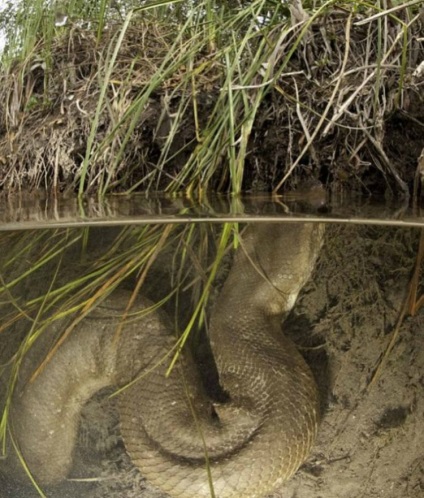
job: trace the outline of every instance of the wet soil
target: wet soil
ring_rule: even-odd
[[[401,498],[418,498],[424,494],[424,436],[422,431],[424,416],[423,376],[424,368],[424,312],[404,321],[395,345],[375,382],[371,380],[392,336],[407,291],[416,233],[399,230],[367,228],[340,227],[330,231],[314,278],[299,301],[294,314],[313,325],[313,331],[321,340],[328,363],[327,374],[320,383],[323,393],[323,415],[317,442],[309,459],[296,475],[275,498],[375,498],[380,497]]]
[[[328,227],[325,243],[313,277],[303,290],[294,309],[283,325],[284,329],[296,342],[313,370],[320,388],[322,401],[322,419],[317,441],[309,458],[292,479],[273,494],[272,498],[418,498],[424,495],[424,310],[404,320],[390,355],[385,354],[406,296],[418,245],[419,230],[345,226]],[[48,498],[71,498],[83,496],[90,498],[165,498],[162,494],[147,485],[126,454],[119,432],[119,418],[113,403],[102,392],[86,406],[82,418],[75,466],[69,480],[56,489],[46,490]],[[1,487],[0,497],[29,498],[37,493]],[[384,361],[376,379],[371,381],[383,357]]]

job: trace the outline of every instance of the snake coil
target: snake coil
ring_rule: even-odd
[[[133,383],[118,396],[118,407],[125,446],[133,462],[150,482],[175,498],[210,498],[212,486],[216,498],[252,498],[264,496],[294,473],[307,456],[315,439],[318,420],[318,393],[312,374],[293,344],[281,331],[281,319],[293,306],[298,294],[313,270],[323,239],[323,225],[310,223],[266,224],[249,225],[236,253],[232,267],[212,313],[209,330],[210,340],[222,387],[229,397],[229,401],[221,404],[210,400],[204,391],[190,353],[185,352],[169,377],[164,377],[168,362],[159,362],[175,344],[170,321],[163,312],[141,313],[151,304],[141,296],[133,305],[131,318],[124,324],[117,342],[115,334],[130,295],[122,290],[115,291],[78,324],[34,382],[27,381],[45,353],[67,326],[65,321],[55,321],[27,355],[23,363],[10,414],[12,433],[33,476],[41,483],[54,483],[64,479],[71,468],[80,412],[85,402],[98,390],[107,386],[122,386],[140,376],[141,380]]]

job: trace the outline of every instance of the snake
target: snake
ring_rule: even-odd
[[[166,313],[140,294],[135,298],[129,313],[125,314],[131,294],[129,290],[117,288],[82,318],[69,317],[53,321],[33,344],[23,359],[9,414],[11,433],[30,473],[38,483],[48,485],[57,483],[66,478],[71,469],[82,407],[97,391],[110,386],[115,388],[122,438],[132,462],[149,482],[173,498],[260,498],[270,493],[293,475],[308,456],[315,440],[319,421],[319,394],[313,374],[294,344],[284,333],[284,319],[293,307],[299,293],[312,274],[323,242],[324,224],[308,222],[274,223],[250,223],[241,236],[229,273],[209,315],[208,336],[224,399],[214,399],[205,387],[193,356],[187,348],[180,348],[174,368],[168,369],[177,344],[172,322]],[[39,368],[41,361],[68,328],[72,329],[43,368]]]

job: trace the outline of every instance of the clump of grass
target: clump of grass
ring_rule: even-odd
[[[7,165],[0,177],[0,187],[11,189],[48,187],[58,191],[73,190],[80,194],[143,190],[198,193],[208,188],[234,193],[255,185],[278,191],[301,177],[332,178],[335,183],[366,186],[361,179],[375,167],[377,176],[405,195],[413,169],[400,172],[385,141],[385,123],[398,109],[417,122],[410,100],[416,95],[417,82],[412,75],[423,55],[422,43],[417,35],[420,29],[419,2],[406,2],[385,10],[381,3],[318,1],[304,2],[303,8],[269,0],[236,3],[156,1],[131,10],[131,4],[123,2],[112,8],[103,0],[91,11],[76,1],[70,4],[66,26],[54,26],[55,14],[47,3],[37,0],[29,26],[18,20],[18,45],[5,52],[0,80],[0,160]]]

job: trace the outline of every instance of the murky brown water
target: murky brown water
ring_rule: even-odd
[[[273,497],[332,498],[421,497],[424,489],[424,433],[421,429],[424,418],[424,317],[422,308],[413,316],[406,316],[398,329],[397,324],[405,302],[418,252],[420,229],[331,223],[327,228],[325,242],[312,278],[303,289],[293,310],[284,325],[285,332],[296,342],[316,376],[322,398],[322,420],[317,441],[309,458],[293,478],[275,493]],[[13,219],[0,236],[1,272],[3,284],[15,282],[2,292],[2,331],[0,337],[0,351],[4,362],[18,346],[33,323],[27,317],[13,323],[10,319],[23,311],[33,318],[54,294],[55,289],[64,289],[74,282],[58,303],[74,303],[73,296],[83,297],[82,288],[92,293],[108,280],[96,281],[99,269],[112,278],[125,264],[126,253],[132,244],[139,244],[139,251],[145,250],[144,239],[159,240],[166,224],[151,232],[148,227],[131,225],[132,216],[125,207],[128,226],[39,230],[9,231],[15,227]],[[127,455],[119,432],[119,416],[114,401],[103,390],[87,404],[82,413],[73,469],[68,479],[54,488],[42,487],[48,498],[83,497],[158,498],[164,495],[148,486]],[[215,255],[222,225],[212,224],[185,225],[185,231],[177,225],[173,228],[174,240],[162,244],[162,249],[151,263],[142,290],[157,302],[172,290],[180,279],[182,289],[178,302],[184,309],[179,316],[181,329],[189,318],[193,293],[199,298]],[[1,474],[2,465],[0,461],[0,498],[28,498],[40,496],[34,489]],[[217,295],[231,263],[231,248],[223,259],[214,283],[211,300]],[[420,217],[391,212],[389,222],[398,224],[410,220],[419,225]],[[121,285],[132,289],[140,280],[140,271],[126,274]],[[174,213],[175,205],[171,202],[168,211],[153,215],[178,218],[187,209],[178,205],[179,213]],[[42,225],[64,222],[63,213],[53,222],[50,214],[41,220]],[[173,297],[164,305],[168,312],[175,313],[176,302]],[[1,383],[7,385],[10,370],[4,369]],[[41,298],[48,290],[50,296],[46,301]],[[111,265],[118,253],[122,259]],[[418,292],[422,292],[421,272]],[[39,219],[27,222],[39,224]],[[380,209],[380,222],[384,218]]]

